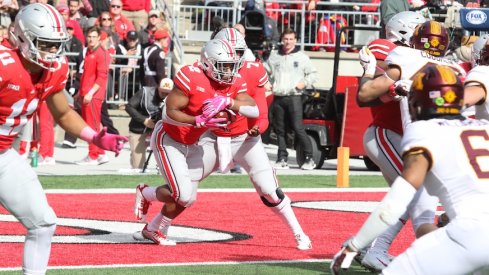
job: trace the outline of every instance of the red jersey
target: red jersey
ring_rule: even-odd
[[[260,131],[263,126],[265,130],[268,126],[268,109],[265,98],[265,93],[263,86],[268,82],[268,75],[261,62],[257,62],[245,61],[239,72],[240,77],[246,81],[247,93],[255,99],[260,115],[257,119],[253,119],[250,123],[247,117],[237,114],[236,119],[233,123],[229,124],[226,130],[219,129],[212,132],[217,136],[224,137],[231,137],[238,136],[247,132],[249,128],[253,127],[257,122],[262,120],[264,115],[262,112],[266,113],[266,125],[261,122]],[[254,98],[258,96],[258,100]],[[259,103],[256,101],[260,101],[260,106]],[[259,99],[263,97],[263,100]]]
[[[69,68],[65,58],[57,70],[43,70],[42,75],[31,75],[24,67],[21,62],[20,52],[1,46],[0,47],[0,61],[1,65],[0,74],[0,151],[11,148],[15,138],[37,109],[39,102],[43,100],[48,96],[52,94],[63,90],[67,80]]]
[[[247,83],[248,93],[254,99],[259,110],[259,118],[247,118],[248,124],[248,129],[250,129],[256,125],[258,125],[260,133],[263,133],[267,129],[269,124],[268,115],[268,107],[266,99],[264,86],[268,81],[268,75],[266,71],[261,62],[253,61],[255,62],[246,61],[243,65],[239,72]]]
[[[246,92],[246,84],[241,77],[236,77],[236,82],[232,85],[220,85],[206,76],[204,72],[198,64],[197,62],[192,65],[187,65],[181,68],[174,77],[174,83],[189,99],[188,105],[181,111],[189,115],[196,116],[202,113],[203,102],[208,99],[219,95],[228,96],[234,99],[238,93]],[[178,126],[165,123],[164,126],[164,130],[175,140],[183,144],[188,144],[188,145],[196,143],[200,137],[208,128],[197,128],[193,126]]]
[[[120,16],[118,19],[114,19],[113,18],[116,31],[117,32],[119,36],[121,41],[125,39],[127,35],[128,32],[131,31],[135,30],[135,28],[131,20],[127,19],[125,16],[121,15]]]
[[[88,94],[88,93],[95,83],[99,85],[98,91],[93,95],[93,99],[104,100],[106,95],[106,89],[108,77],[109,66],[111,62],[111,57],[109,53],[100,45],[93,49],[94,50],[86,49],[86,53],[84,57],[83,64],[83,72],[81,73],[80,84],[80,96],[84,96]]]
[[[372,125],[380,127],[386,129],[388,129],[402,136],[403,132],[401,118],[400,106],[399,102],[391,101],[377,106],[371,107],[371,111],[373,118]]]

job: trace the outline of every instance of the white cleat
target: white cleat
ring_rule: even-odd
[[[388,254],[387,251],[383,251],[378,249],[369,249],[363,258],[361,262],[361,266],[362,266],[373,272],[378,273],[380,273],[383,269],[387,267],[394,258],[394,257]]]
[[[173,246],[177,243],[168,239],[167,238],[162,232],[158,230],[156,231],[150,231],[147,229],[147,225],[146,225],[141,232],[141,233],[144,238],[149,240],[156,244],[161,245]]]
[[[301,235],[297,234],[299,235],[295,235],[295,237],[297,245],[297,249],[302,250],[308,250],[312,249],[312,243],[310,239],[307,235]]]

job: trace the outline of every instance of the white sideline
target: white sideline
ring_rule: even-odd
[[[184,263],[168,263],[146,264],[125,264],[103,265],[91,265],[69,266],[49,266],[47,270],[58,270],[81,269],[111,268],[120,268],[143,267],[164,267],[179,266],[183,266],[220,265],[227,265],[250,264],[269,264],[292,263],[299,263],[304,262],[304,263],[327,262],[331,262],[333,259],[309,259],[305,260],[285,260],[281,261],[277,260],[273,261],[261,261],[225,262],[206,262]],[[21,268],[0,268],[0,271],[14,271],[21,270]]]
[[[45,193],[50,194],[121,194],[134,193],[136,189],[132,188],[108,188],[106,189],[49,189],[45,190]],[[289,193],[298,192],[308,192],[312,193],[319,192],[326,192],[330,193],[335,192],[342,192],[340,193],[349,192],[386,192],[390,189],[386,187],[372,188],[374,187],[370,188],[284,188],[283,191]],[[252,188],[221,188],[217,189],[202,189],[198,190],[199,193],[220,192],[240,192],[244,193],[249,192],[257,192]]]

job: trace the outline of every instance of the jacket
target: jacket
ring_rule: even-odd
[[[295,88],[299,82],[303,81],[306,85],[307,88],[311,88],[317,81],[317,71],[310,59],[305,53],[299,50],[297,46],[291,53],[286,54],[280,49],[271,53],[269,58],[265,64],[265,67],[270,76],[270,78],[273,88],[273,94],[278,96],[301,95],[303,91],[296,90]]]

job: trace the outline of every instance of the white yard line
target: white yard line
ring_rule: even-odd
[[[136,189],[130,188],[110,188],[106,189],[49,189],[44,191],[48,194],[121,194],[134,193]],[[283,191],[288,193],[299,192],[309,192],[313,193],[320,192],[326,192],[330,193],[339,192],[343,193],[346,192],[387,192],[389,188],[382,187],[380,188],[284,188]],[[220,188],[218,189],[200,189],[197,191],[201,193],[222,192],[257,192],[252,188]]]

